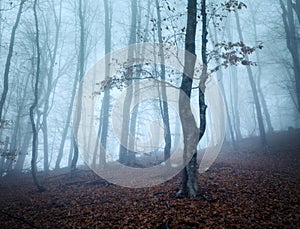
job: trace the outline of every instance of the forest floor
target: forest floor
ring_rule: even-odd
[[[30,174],[7,176],[0,179],[0,228],[260,228],[300,228],[300,131],[293,130],[288,132],[276,133],[268,137],[270,147],[267,151],[261,148],[258,138],[246,139],[239,143],[239,150],[234,151],[231,146],[224,146],[213,166],[206,172],[199,175],[200,195],[192,199],[178,199],[173,196],[180,187],[180,174],[167,182],[151,188],[135,189],[125,188],[111,184],[100,178],[89,170],[79,170],[74,178],[65,170],[55,171],[47,175],[43,173],[38,174],[40,181],[48,189],[44,192],[38,192],[33,184]]]

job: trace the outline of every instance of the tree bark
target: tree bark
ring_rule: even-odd
[[[183,160],[186,165],[182,172],[182,182],[181,189],[177,194],[178,197],[196,197],[198,190],[198,184],[197,175],[198,171],[197,156],[197,146],[204,133],[206,124],[205,119],[205,114],[206,106],[204,102],[204,93],[206,77],[206,63],[207,65],[206,52],[207,31],[206,26],[206,1],[202,0],[201,9],[203,27],[202,28],[202,46],[203,70],[201,80],[199,86],[199,98],[200,120],[200,129],[198,129],[195,119],[191,110],[190,102],[186,100],[190,101],[196,57],[195,52],[195,42],[197,19],[196,21],[197,13],[197,0],[188,0],[188,5],[187,10],[188,10],[185,40],[185,50],[194,55],[193,57],[185,55],[184,66],[184,73],[182,77],[182,82],[180,87],[179,102],[179,113],[182,125],[183,133],[184,145]]]

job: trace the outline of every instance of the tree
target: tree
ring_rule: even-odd
[[[104,94],[103,101],[101,109],[101,120],[100,125],[102,125],[101,132],[101,136],[100,143],[101,141],[100,154],[100,165],[103,169],[106,163],[106,156],[105,152],[107,145],[107,140],[109,121],[109,116],[110,94],[110,89],[111,88],[107,87],[105,88],[104,89]],[[105,52],[106,56],[105,63],[106,66],[105,71],[105,79],[108,79],[110,75],[110,57],[109,53],[111,52],[111,38],[112,14],[111,1],[105,0],[104,0],[105,16]]]
[[[52,9],[55,22],[55,32],[54,45],[52,50],[49,43],[48,45],[48,38],[47,41],[46,46],[48,51],[49,61],[49,65],[47,73],[47,84],[45,92],[44,105],[42,115],[43,115],[42,120],[43,141],[44,145],[44,171],[48,172],[49,171],[49,167],[48,138],[48,115],[50,111],[51,107],[50,104],[50,100],[51,94],[55,87],[55,82],[57,82],[57,79],[53,81],[54,72],[54,68],[56,61],[59,42],[60,30],[61,25],[62,3],[61,1],[60,3],[59,8],[59,12],[58,16],[55,10],[54,2],[52,1],[53,2],[48,2],[51,9]],[[48,36],[49,34],[48,28],[49,26],[45,20],[45,25],[47,33]],[[45,61],[47,65],[48,60],[47,58]]]
[[[204,133],[206,126],[206,119],[205,115],[206,107],[204,98],[205,84],[207,77],[207,68],[206,70],[207,62],[206,54],[207,34],[206,11],[206,1],[202,0],[201,3],[202,29],[202,53],[203,69],[199,86],[199,98],[200,120],[200,127],[198,130],[195,119],[191,109],[190,103],[187,102],[186,98],[190,99],[192,87],[196,57],[195,49],[196,47],[195,42],[197,19],[197,0],[188,0],[186,32],[185,37],[185,50],[192,54],[193,57],[185,55],[184,64],[184,71],[180,88],[179,101],[180,118],[181,120],[183,132],[184,144],[183,160],[186,165],[182,172],[182,182],[181,189],[177,194],[178,197],[195,197],[198,191],[197,170],[198,166],[197,161],[197,146]]]
[[[21,0],[16,20],[12,29],[10,40],[9,49],[6,61],[4,75],[4,80],[3,84],[4,86],[3,91],[1,96],[0,105],[0,121],[2,120],[2,116],[4,104],[7,96],[8,90],[9,73],[10,69],[11,61],[12,60],[14,47],[15,39],[17,28],[19,24],[23,8],[23,6],[26,1],[27,0]]]
[[[293,69],[295,82],[296,92],[296,96],[298,105],[297,108],[300,113],[300,60],[299,47],[297,39],[297,35],[294,16],[293,11],[293,6],[297,14],[299,23],[300,23],[299,16],[299,4],[300,6],[299,0],[297,0],[295,4],[292,3],[292,0],[287,0],[287,5],[286,7],[282,0],[279,0],[282,11],[282,18],[286,35],[286,41],[287,47],[292,57],[293,65]]]
[[[37,178],[37,165],[36,167],[37,154],[38,132],[34,117],[35,115],[35,110],[38,104],[39,79],[40,75],[40,65],[41,57],[39,39],[39,28],[37,12],[37,0],[35,0],[34,3],[33,7],[34,13],[35,29],[36,35],[35,39],[36,45],[36,53],[37,57],[36,68],[35,78],[34,91],[34,99],[33,103],[30,107],[30,118],[33,135],[32,144],[32,152],[31,167],[31,171],[34,182],[37,187],[39,191],[45,191],[45,189],[39,182]]]
[[[248,54],[246,54],[245,57],[245,63],[251,88],[252,90],[254,101],[255,106],[256,110],[257,120],[259,127],[260,136],[262,145],[266,147],[267,146],[267,142],[264,124],[263,121],[262,113],[259,99],[257,89],[256,84],[254,80],[253,72],[250,65],[246,63],[250,62],[249,61]],[[234,11],[235,15],[238,33],[240,41],[243,42],[244,40],[240,23],[239,15],[237,11]]]
[[[131,86],[132,82],[131,78],[133,73],[133,68],[131,65],[127,70],[127,71],[126,75],[129,81],[128,90],[127,88],[123,107],[123,118],[122,127],[121,142],[119,152],[119,159],[121,163],[128,164],[128,163],[133,164],[135,159],[134,154],[135,156],[135,153],[128,150],[129,146],[130,116],[130,106],[132,101],[133,91],[133,87]],[[137,29],[136,31],[137,23],[137,0],[132,0],[131,3],[131,25],[129,41],[129,45],[134,45],[136,42],[136,37]],[[133,59],[134,55],[133,49],[131,48],[128,52],[128,59],[131,63]]]
[[[223,94],[224,101],[227,115],[228,129],[229,133],[234,149],[236,149],[235,137],[234,134],[233,127],[229,113],[229,108],[227,98],[225,91],[223,80],[223,73],[222,69],[219,69],[216,74],[217,74],[217,77],[220,83],[220,87]],[[219,43],[218,37],[217,34],[217,28],[215,20],[219,19],[217,17],[213,17],[214,23],[213,22],[214,32],[214,36],[213,38],[211,30],[209,33],[212,35],[210,36],[213,46],[214,46]],[[217,60],[217,65],[220,66],[221,64],[219,57]],[[220,50],[217,50],[217,55],[220,56],[221,56]],[[214,15],[217,15],[216,10],[217,9],[213,9]],[[234,114],[232,114],[233,120],[234,118]],[[237,138],[239,137],[237,136],[236,136]]]
[[[86,60],[86,40],[85,21],[86,11],[83,6],[82,0],[79,0],[78,11],[79,20],[80,28],[80,38],[79,51],[77,68],[78,70],[78,76],[79,76],[78,80],[79,82],[83,78]],[[80,122],[81,116],[82,98],[83,94],[82,89],[82,85],[80,85],[78,91],[78,97],[76,107],[77,105],[77,113],[75,114],[74,127],[75,132],[73,138],[74,149],[74,153],[71,164],[71,171],[73,174],[76,168],[79,154],[78,147],[76,142],[75,137],[78,133],[78,127]]]
[[[273,128],[269,111],[265,97],[263,91],[261,87],[262,67],[262,66],[260,62],[260,56],[259,52],[256,52],[256,58],[258,65],[258,72],[256,81],[258,94],[259,94],[262,107],[266,122],[269,134],[273,132]],[[257,35],[257,26],[254,13],[252,7],[251,8],[252,13],[251,11],[253,25],[254,31],[254,38],[256,42],[258,38]]]
[[[162,105],[162,115],[164,126],[164,138],[165,142],[164,153],[164,160],[167,161],[168,160],[170,156],[171,144],[172,144],[171,139],[171,134],[169,118],[169,113],[167,99],[166,89],[166,85],[162,84],[161,86],[162,102],[160,102]],[[163,43],[161,22],[162,22],[160,10],[160,6],[158,0],[156,0],[156,11],[157,15],[158,39],[159,43]],[[165,61],[165,57],[163,48],[160,45],[160,49],[159,53],[161,54],[160,67],[160,71],[161,80],[164,81],[166,80],[166,76]]]

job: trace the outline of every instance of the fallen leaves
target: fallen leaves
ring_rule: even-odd
[[[6,177],[0,179],[0,216],[1,228],[201,228],[206,227],[217,228],[253,228],[262,227],[266,228],[281,227],[300,228],[300,184],[299,180],[300,164],[299,148],[294,140],[288,144],[288,152],[284,146],[279,147],[274,144],[267,154],[252,144],[248,147],[245,141],[238,152],[231,152],[231,148],[224,149],[215,163],[206,173],[200,174],[198,178],[200,187],[199,197],[191,199],[177,199],[173,197],[180,185],[180,175],[165,183],[151,188],[137,189],[129,189],[110,184],[98,177],[91,171],[80,171],[73,179],[67,174],[57,176],[53,174],[49,177],[39,174],[41,182],[47,187],[47,191],[43,193],[36,192],[29,173],[10,178]]]

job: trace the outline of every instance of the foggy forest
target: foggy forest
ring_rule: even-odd
[[[0,228],[237,228],[300,228],[300,0],[181,0],[0,0]]]

